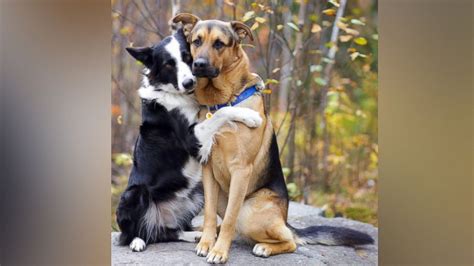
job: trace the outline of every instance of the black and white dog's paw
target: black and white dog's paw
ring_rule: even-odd
[[[144,250],[146,248],[146,244],[145,241],[140,238],[136,237],[132,241],[129,246],[132,251],[136,252],[140,252]]]
[[[196,243],[200,240],[202,233],[201,231],[183,231],[179,234],[178,238],[179,240],[187,242]]]
[[[258,112],[253,110],[249,108],[239,107],[225,107],[222,109],[227,108],[224,113],[229,116],[230,120],[244,123],[247,126],[251,128],[255,128],[261,126],[263,120]]]

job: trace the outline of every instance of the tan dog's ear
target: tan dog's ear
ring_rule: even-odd
[[[251,29],[248,26],[241,22],[237,21],[233,21],[231,22],[230,23],[233,30],[234,30],[237,35],[239,39],[239,42],[246,38],[248,36],[252,42],[254,39]]]
[[[173,23],[177,23],[181,22],[183,25],[183,31],[185,36],[188,37],[190,33],[198,21],[200,21],[200,18],[194,15],[187,13],[180,13],[176,15],[172,20]]]

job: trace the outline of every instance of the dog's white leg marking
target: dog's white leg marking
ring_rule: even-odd
[[[201,237],[202,233],[203,232],[197,231],[183,231],[179,233],[178,239],[183,241],[188,242],[196,243],[199,238]]]
[[[215,135],[223,125],[228,124],[232,124],[232,122],[236,121],[244,123],[247,126],[252,128],[259,127],[262,123],[262,119],[258,112],[248,108],[236,107],[225,107],[218,110],[211,118],[204,121],[195,126],[195,134],[201,145],[201,150],[200,148],[199,154],[201,158],[201,163],[206,162],[210,154],[214,143],[214,139]]]
[[[131,242],[129,246],[132,250],[136,252],[140,252],[144,250],[146,246],[146,243],[141,238],[137,237],[135,237],[132,242]]]

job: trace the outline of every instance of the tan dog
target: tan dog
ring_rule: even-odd
[[[252,109],[260,113],[263,118],[261,127],[252,129],[241,125],[236,129],[228,127],[221,129],[209,159],[203,167],[203,181],[205,198],[203,234],[196,250],[199,256],[206,256],[209,263],[225,263],[228,259],[229,250],[236,231],[246,238],[256,243],[252,253],[262,257],[295,251],[297,243],[305,242],[342,245],[365,244],[374,242],[370,236],[350,229],[327,227],[311,227],[303,229],[294,229],[287,224],[288,194],[281,166],[276,138],[269,117],[264,108],[263,98],[260,93],[255,93],[237,105]],[[208,106],[232,103],[247,88],[261,82],[260,78],[249,71],[249,59],[239,43],[247,37],[253,40],[252,32],[245,24],[236,21],[226,22],[215,20],[201,20],[194,15],[182,13],[173,18],[173,22],[183,24],[185,34],[191,46],[191,53],[193,57],[193,74],[199,78],[195,94],[200,104]],[[216,214],[223,218],[218,237],[216,242]],[[206,110],[200,113],[200,117],[204,118]]]

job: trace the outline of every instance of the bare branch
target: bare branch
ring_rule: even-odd
[[[127,21],[133,24],[133,25],[138,27],[148,32],[153,33],[158,35],[162,38],[164,37],[158,32],[154,30],[147,28],[140,24],[132,20],[125,16],[120,12],[116,10],[113,10],[111,11],[117,14],[121,17],[125,19]]]
[[[132,1],[133,4],[139,12],[145,21],[146,23],[147,24],[152,28],[157,31],[158,31],[157,27],[148,20],[148,16],[145,15],[138,4],[137,3],[136,1]]]
[[[160,34],[162,34],[159,30],[159,24],[157,20],[155,20],[154,16],[151,11],[151,10],[148,5],[148,3],[147,5],[148,0],[146,0],[142,1],[142,2],[144,6],[145,11],[147,12],[149,16],[151,21],[155,24],[155,27]]]
[[[114,76],[113,78],[112,76],[112,80],[116,86],[117,90],[118,89],[123,95],[124,93],[125,99],[127,103],[132,109],[136,114],[140,115],[140,112],[132,101],[130,101],[130,97],[131,98],[126,91],[125,91],[120,87],[119,83]]]

